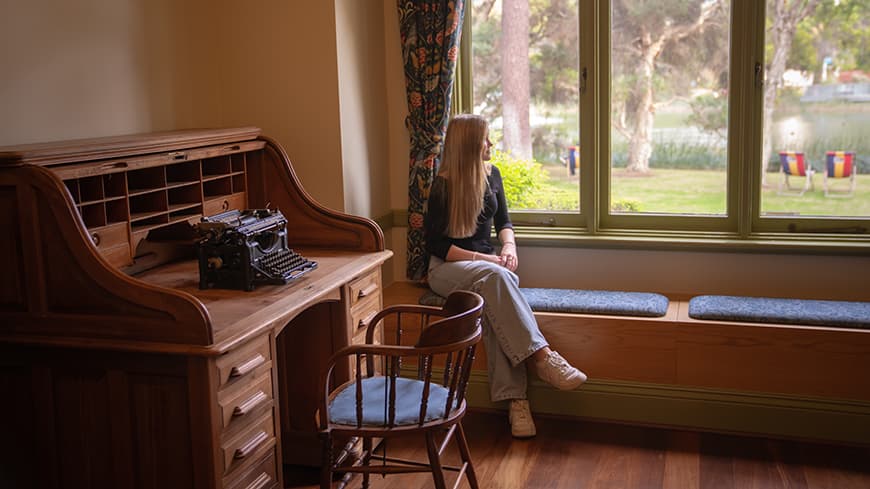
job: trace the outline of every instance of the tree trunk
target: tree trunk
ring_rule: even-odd
[[[530,100],[529,45],[530,16],[528,0],[502,0],[502,48],[501,59],[503,119],[503,140],[505,148],[517,157],[528,159],[532,157],[529,104]]]
[[[653,80],[655,58],[659,55],[664,42],[652,42],[649,32],[644,32],[641,37],[641,55],[639,64],[636,71],[637,79],[632,91],[631,98],[634,102],[634,113],[626,171],[632,173],[649,173],[649,162],[652,152],[652,133],[655,115]]]

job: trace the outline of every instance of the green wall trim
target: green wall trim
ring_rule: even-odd
[[[699,430],[806,439],[853,444],[870,444],[870,402],[847,400],[788,396],[771,393],[729,391],[700,388],[604,380],[590,380],[579,389],[572,391],[559,391],[535,379],[529,384],[528,393],[533,413],[557,415],[644,425],[654,425]],[[489,401],[489,387],[486,372],[473,371],[469,383],[467,397],[470,408],[506,409],[506,403],[493,403]]]
[[[372,218],[384,232],[390,231],[389,230],[397,225],[394,221],[396,211],[392,211],[392,212],[383,216]]]
[[[602,231],[592,234],[585,229],[577,227],[534,227],[514,225],[520,246],[571,248],[628,249],[672,251],[731,252],[787,254],[854,255],[867,255],[868,236],[848,237],[838,236],[831,238],[785,234],[759,234],[741,238],[726,233],[706,232],[654,232],[646,230]],[[393,228],[407,228],[408,216],[406,209],[393,209],[389,215],[375,219],[384,231]]]

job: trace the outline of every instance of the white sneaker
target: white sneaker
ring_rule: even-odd
[[[531,416],[530,408],[528,400],[522,399],[514,399],[510,401],[509,418],[512,436],[518,438],[530,438],[536,436],[536,428]]]
[[[561,390],[571,390],[576,388],[587,380],[586,374],[572,366],[560,355],[554,351],[550,351],[545,359],[535,363],[536,370],[539,377],[546,382]]]

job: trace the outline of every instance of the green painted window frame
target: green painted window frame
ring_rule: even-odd
[[[785,217],[761,215],[760,161],[763,93],[761,80],[756,80],[755,65],[764,62],[765,2],[732,1],[729,130],[726,216],[697,216],[630,214],[612,214],[609,209],[610,147],[610,131],[599,129],[609,127],[610,0],[590,0],[579,2],[580,33],[580,73],[587,73],[580,96],[581,157],[580,172],[593,178],[582,178],[580,184],[580,209],[578,213],[510,211],[519,237],[528,243],[559,246],[573,242],[582,247],[592,243],[610,247],[639,245],[645,248],[719,248],[755,250],[843,252],[864,254],[870,251],[870,218]],[[452,109],[452,114],[473,111],[471,43],[473,37],[470,2],[464,20]]]

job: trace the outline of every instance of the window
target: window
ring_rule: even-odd
[[[752,240],[848,240],[866,244],[870,223],[870,137],[870,66],[870,56],[864,49],[870,39],[870,3],[854,0],[823,1],[812,8],[784,0],[737,2],[729,0],[471,0],[468,5],[462,53],[466,74],[461,110],[486,115],[498,140],[495,162],[502,169],[515,223],[565,228],[589,235],[678,235]]]
[[[496,144],[492,160],[501,170],[513,211],[524,210],[523,215],[514,217],[520,222],[545,224],[554,223],[579,225],[580,196],[579,109],[580,84],[579,73],[579,28],[577,0],[530,1],[524,0],[477,0],[470,3],[471,10],[473,94],[471,110],[488,118],[491,125],[491,136]]]

